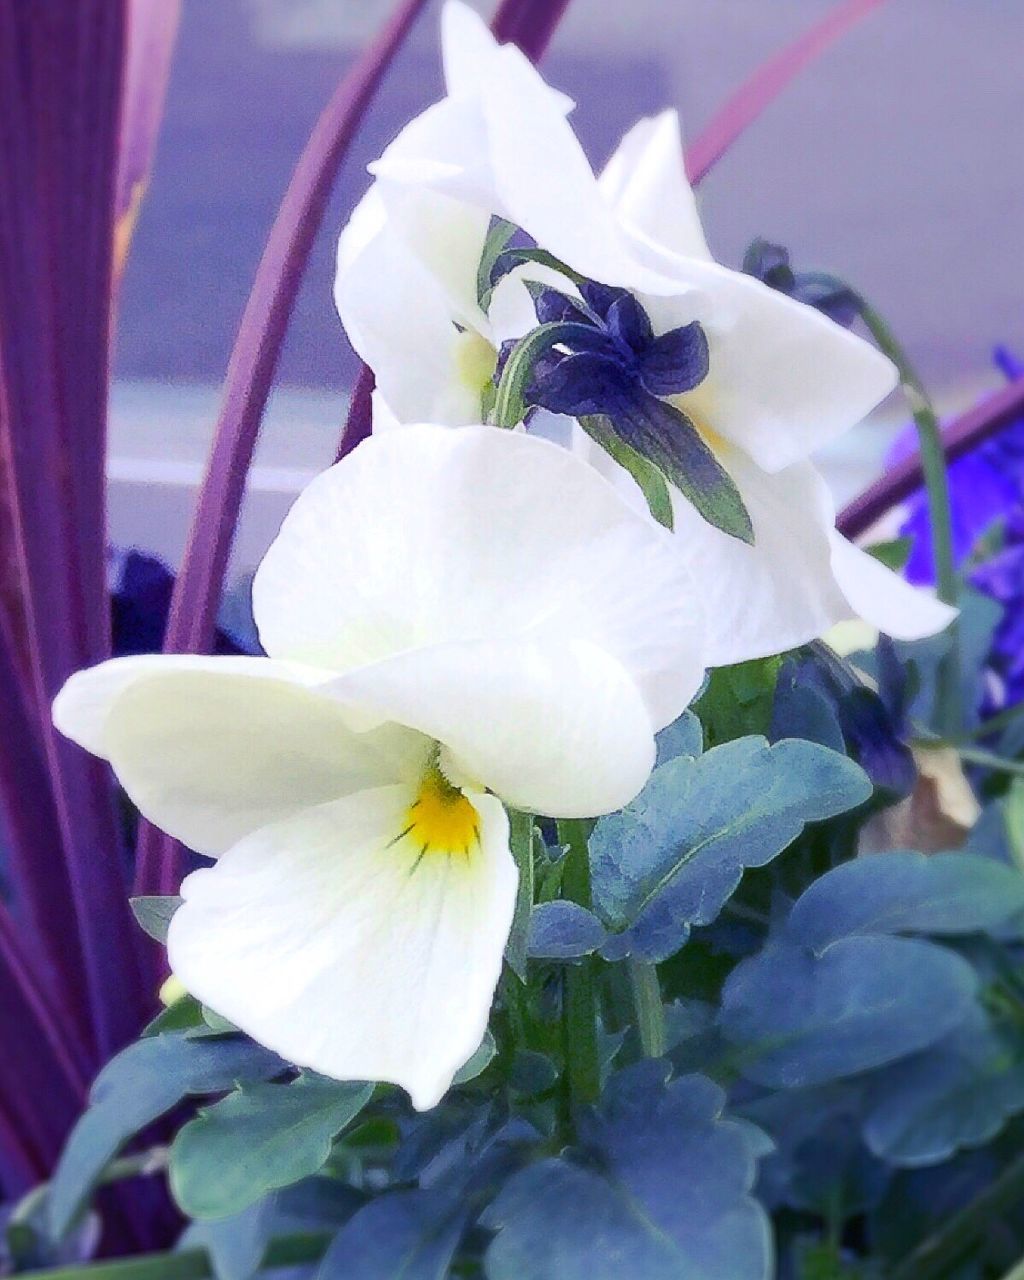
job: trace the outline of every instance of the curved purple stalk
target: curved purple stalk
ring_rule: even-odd
[[[230,361],[213,447],[193,518],[184,561],[174,589],[165,643],[167,652],[203,652],[211,642],[229,554],[249,468],[272,381],[303,272],[339,166],[386,71],[426,0],[404,0],[343,80],[317,122],[290,181],[257,271]],[[135,885],[140,893],[169,893],[177,887],[178,863],[177,844],[145,823],[139,836]]]
[[[17,558],[30,654],[32,692],[27,704],[51,783],[68,877],[57,880],[43,858],[30,873],[40,895],[53,894],[65,907],[65,938],[79,940],[79,964],[62,988],[72,1027],[91,1023],[95,1058],[105,1057],[137,1034],[143,1006],[141,978],[134,965],[135,930],[125,898],[120,832],[108,768],[57,736],[50,723],[49,702],[70,673],[108,653],[109,610],[105,576],[104,456],[108,368],[114,179],[124,36],[124,0],[79,0],[73,5],[26,5],[0,0],[0,278],[0,355],[3,426],[13,520],[12,554]]]
[[[685,151],[686,169],[692,183],[697,184],[738,138],[800,73],[858,21],[883,4],[886,0],[846,0],[791,44],[758,67],[753,74],[729,99]]]
[[[1024,413],[1024,379],[1020,379],[994,393],[944,427],[942,431],[942,441],[947,461],[954,461],[1006,427]],[[837,520],[837,527],[847,538],[854,538],[865,532],[880,518],[920,487],[923,481],[923,471],[920,454],[915,452],[889,470],[842,511]]]
[[[492,33],[500,43],[514,42],[535,64],[542,57],[571,0],[502,0],[491,24]],[[361,364],[336,454],[339,461],[371,433],[371,395],[374,385],[374,375],[367,365]]]

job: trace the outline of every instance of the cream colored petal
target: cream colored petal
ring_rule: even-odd
[[[228,851],[214,868],[193,873],[182,886],[184,904],[172,919],[167,948],[172,969],[192,994],[284,1058],[337,1079],[390,1081],[406,1089],[419,1110],[436,1105],[483,1038],[514,909],[517,875],[508,847],[508,823],[500,804],[492,796],[474,796],[480,841],[468,852],[421,851],[399,837],[415,794],[410,788],[390,787],[361,793],[305,812],[253,834]]]

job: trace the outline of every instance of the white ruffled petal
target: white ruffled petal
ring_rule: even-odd
[[[800,461],[854,427],[897,385],[896,367],[875,347],[812,308],[771,289],[751,277],[710,262],[676,258],[679,298],[651,297],[648,305],[658,331],[699,318],[708,336],[710,361],[709,377],[692,394],[680,397],[678,404],[700,424],[743,450],[764,469],[773,473]]]
[[[508,847],[508,822],[494,797],[473,796],[480,842],[468,853],[431,849],[424,854],[401,835],[414,794],[408,787],[390,787],[361,793],[305,812],[253,834],[228,851],[215,867],[193,873],[182,885],[184,903],[172,919],[167,947],[172,970],[192,994],[284,1058],[337,1079],[390,1081],[406,1089],[419,1110],[436,1105],[483,1037],[514,909],[517,875]]]
[[[638,688],[618,661],[590,643],[556,638],[447,644],[407,651],[381,663],[349,672],[330,686],[330,693],[367,716],[366,725],[395,720],[441,742],[457,776],[488,788],[514,807],[554,817],[589,817],[619,809],[635,796],[648,777],[654,761],[654,726]],[[700,685],[704,669],[695,663],[681,676],[687,683],[679,704],[684,707]]]
[[[269,653],[344,672],[416,648],[460,641],[560,638],[590,642],[618,661],[642,693],[656,729],[676,718],[692,691],[693,670],[702,664],[703,605],[668,533],[631,508],[600,475],[567,451],[525,434],[473,426],[454,431],[440,427],[418,426],[373,436],[339,464],[316,479],[297,501],[256,575],[252,597],[262,643]]]
[[[887,635],[900,640],[918,640],[941,632],[954,621],[959,611],[942,602],[927,590],[915,587],[833,530],[831,542],[834,575],[854,614]]]
[[[682,139],[678,115],[673,109],[656,116],[640,120],[624,137],[600,176],[599,185],[603,195],[618,217],[628,228],[653,244],[685,257],[711,260],[697,208],[695,197],[684,170]]]
[[[156,657],[116,660],[72,677],[54,708],[57,727],[110,762],[130,798],[144,816],[197,851],[215,857],[248,833],[309,807],[366,788],[418,777],[432,745],[413,731],[387,726],[367,735],[352,731],[343,708],[308,683],[297,682],[288,666],[262,659]]]

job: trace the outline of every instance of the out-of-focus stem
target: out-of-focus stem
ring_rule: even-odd
[[[596,1102],[600,1091],[600,1075],[597,1039],[594,961],[588,957],[578,963],[565,966],[563,1022],[568,1085],[572,1101],[578,1105]],[[581,820],[563,820],[558,823],[559,840],[567,846],[563,891],[565,897],[589,909],[591,905],[591,891],[587,827]]]

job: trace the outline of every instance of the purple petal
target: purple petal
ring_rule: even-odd
[[[693,389],[707,376],[709,365],[709,353],[707,339],[703,329],[699,323],[694,322],[661,335],[654,340],[640,358],[640,377],[647,390],[657,396],[669,396]]]

